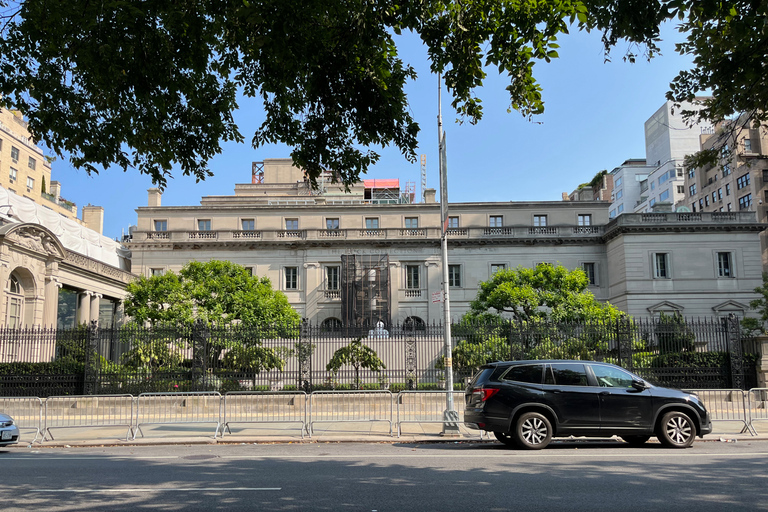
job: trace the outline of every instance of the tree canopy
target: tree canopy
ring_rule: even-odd
[[[714,95],[703,114],[713,119],[748,111],[761,121],[768,92],[762,61],[767,52],[764,24],[766,2],[695,0],[462,0],[292,0],[155,0],[131,3],[120,0],[51,2],[40,0],[0,0],[0,103],[27,115],[31,132],[61,157],[68,153],[74,166],[92,173],[113,165],[124,170],[135,167],[163,188],[175,165],[199,180],[211,175],[207,162],[220,151],[222,141],[245,141],[233,119],[239,93],[262,100],[266,117],[250,140],[255,147],[279,141],[293,147],[291,156],[313,182],[323,169],[336,170],[341,181],[352,184],[379,156],[372,148],[395,145],[409,161],[416,157],[418,125],[410,112],[404,84],[417,76],[413,68],[399,57],[395,36],[405,31],[415,31],[427,47],[432,72],[443,74],[455,109],[461,118],[476,123],[484,114],[478,92],[489,66],[507,75],[510,107],[527,116],[543,112],[542,91],[533,74],[534,63],[558,58],[558,38],[572,28],[601,31],[607,52],[623,39],[631,43],[624,58],[653,57],[658,51],[659,25],[677,18],[688,37],[677,50],[694,56],[697,69],[683,73],[673,82],[669,97],[679,102],[709,88]]]
[[[189,262],[177,274],[171,271],[158,276],[141,277],[128,285],[124,303],[125,313],[138,323],[160,324],[165,323],[187,323],[197,318],[210,324],[224,325],[236,322],[247,325],[278,325],[300,321],[299,315],[292,308],[282,292],[273,290],[269,278],[252,276],[247,269],[231,262],[214,260],[207,262]]]
[[[509,314],[516,320],[526,322],[549,319],[555,321],[585,321],[614,319],[622,313],[611,305],[598,302],[588,288],[589,283],[586,275],[582,269],[569,270],[562,266],[542,263],[533,268],[527,268],[520,266],[515,269],[503,269],[496,272],[489,281],[480,282],[478,293],[465,319],[469,321],[489,315]]]

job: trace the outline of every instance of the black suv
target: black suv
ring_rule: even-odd
[[[547,446],[553,437],[574,436],[601,437],[619,436],[629,444],[640,445],[655,435],[664,446],[676,448],[690,447],[696,437],[712,432],[711,420],[703,404],[696,395],[677,390],[653,386],[627,370],[611,364],[587,361],[557,360],[532,360],[491,363],[483,366],[466,388],[464,421],[467,427],[493,432],[500,442],[528,449],[541,449]]]

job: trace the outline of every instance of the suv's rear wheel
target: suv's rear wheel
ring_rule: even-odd
[[[696,426],[689,416],[684,413],[676,411],[666,413],[662,418],[657,434],[658,439],[664,446],[672,448],[686,448],[691,446],[695,440],[696,432]]]
[[[622,435],[621,438],[626,442],[632,446],[640,446],[644,444],[649,440],[651,436],[637,435],[625,435],[627,436]]]
[[[518,419],[516,424],[514,433],[516,442],[521,448],[528,449],[543,449],[549,444],[552,438],[553,430],[550,422],[543,414],[536,412],[529,412],[521,415]]]
[[[515,446],[516,443],[512,436],[508,433],[496,431],[493,432],[497,440],[508,446]]]

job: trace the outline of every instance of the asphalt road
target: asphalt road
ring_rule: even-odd
[[[637,449],[619,443],[557,442],[544,451],[530,452],[508,449],[497,443],[368,444],[364,443],[219,445],[14,449],[0,452],[0,508],[3,512],[19,510],[161,510],[313,510],[377,512],[423,510],[478,511],[488,512],[504,510],[537,511],[563,510],[574,511],[701,511],[768,510],[768,441],[740,441],[735,443],[699,442],[688,450],[670,450],[653,443]]]

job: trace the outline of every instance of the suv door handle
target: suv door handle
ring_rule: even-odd
[[[559,393],[563,392],[559,389],[552,389],[554,390],[550,390],[554,393]]]
[[[609,391],[602,391],[598,394],[602,396],[607,396],[611,394]]]

